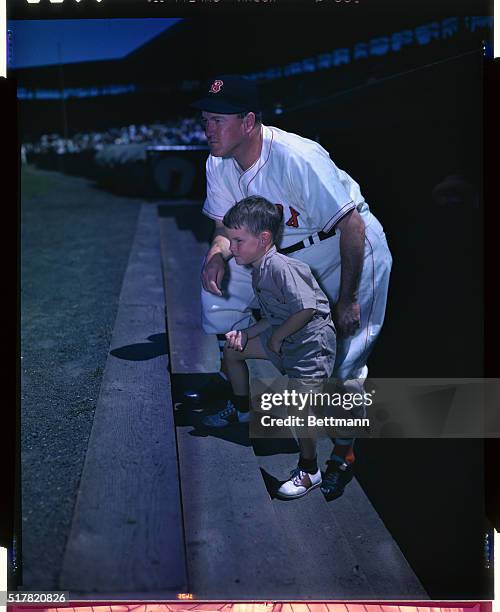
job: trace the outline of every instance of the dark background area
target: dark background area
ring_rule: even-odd
[[[484,213],[494,227],[491,195],[483,199],[483,93],[485,61],[479,31],[475,37],[458,37],[379,58],[369,58],[339,68],[264,83],[265,122],[320,141],[337,164],[357,180],[370,207],[384,226],[394,260],[385,326],[369,363],[371,377],[475,377],[499,375],[493,368],[485,371],[485,353],[499,329],[484,337],[484,297]],[[121,61],[65,66],[65,86],[107,84],[112,73],[114,82],[135,82],[137,94],[67,101],[67,114],[72,131],[105,129],[109,126],[166,119],[186,112],[189,102],[200,94],[201,83],[215,72],[256,71],[452,15],[489,14],[490,3],[440,3],[438,9],[425,1],[385,12],[383,19],[368,10],[361,21],[344,9],[322,21],[308,13],[297,17],[291,7],[289,17],[252,15],[243,23],[230,17],[181,23]],[[362,486],[432,598],[487,599],[491,572],[485,568],[484,537],[488,528],[485,512],[485,446],[482,440],[358,440],[357,474]],[[52,129],[61,133],[61,101],[19,101],[20,134],[35,136]],[[11,76],[23,87],[60,87],[59,67],[20,70]],[[475,196],[439,205],[431,194],[449,175],[458,176],[469,185]],[[498,459],[498,446],[487,443],[486,477],[491,485],[488,508],[495,508],[493,462]],[[285,107],[281,116],[271,114],[277,101]],[[496,237],[488,230],[489,249]],[[224,37],[214,37],[214,31],[223,31]],[[188,88],[186,79],[199,84]]]
[[[500,322],[497,314],[496,295],[496,283],[491,281],[496,276],[496,228],[500,220],[499,208],[493,204],[499,201],[500,193],[497,169],[498,165],[498,145],[500,133],[500,118],[497,110],[500,105],[500,61],[498,58],[486,66],[485,73],[484,124],[484,149],[485,153],[484,178],[484,199],[487,204],[485,219],[485,259],[484,274],[486,281],[484,285],[485,317],[484,335],[485,339],[485,376],[498,378],[500,374],[500,364],[497,353],[497,348],[500,337]],[[489,520],[496,530],[500,533],[500,488],[498,476],[498,466],[500,466],[500,439],[485,440],[485,452],[486,511]]]
[[[8,266],[6,276],[16,289],[15,297],[16,309],[15,315],[11,303],[7,312],[14,314],[15,327],[4,327],[4,358],[9,378],[14,374],[16,387],[15,395],[9,394],[2,413],[2,442],[0,446],[2,453],[0,476],[0,485],[2,492],[0,499],[0,546],[8,549],[10,556],[12,552],[13,535],[20,535],[19,488],[20,479],[19,460],[19,358],[18,346],[19,328],[19,297],[17,280],[18,260]],[[18,169],[16,115],[16,91],[13,83],[5,79],[0,79],[0,98],[4,108],[9,109],[9,115],[13,120],[3,128],[4,149],[7,153],[4,163],[5,176],[2,182],[2,194],[7,205],[6,210],[6,217],[12,230],[12,240],[7,237],[2,241],[2,251],[5,261],[12,261],[12,253],[17,253],[16,232],[14,228],[19,228],[19,211],[16,205],[18,193]],[[16,568],[11,565],[9,578],[14,578]],[[14,350],[15,362],[12,363],[11,346]]]
[[[206,81],[221,73],[253,74],[341,48],[353,49],[355,45],[427,24],[440,23],[442,19],[457,18],[459,31],[452,36],[421,44],[416,40],[403,46],[400,51],[354,59],[345,65],[273,80],[260,80],[265,119],[272,124],[274,104],[281,102],[286,109],[315,107],[320,100],[375,81],[481,48],[481,41],[492,36],[490,28],[478,28],[472,33],[466,25],[472,16],[492,14],[489,3],[478,1],[454,5],[453,9],[441,5],[432,7],[424,3],[393,3],[392,10],[382,10],[374,3],[360,7],[338,5],[336,10],[304,11],[299,2],[280,11],[272,10],[265,17],[245,6],[244,18],[236,19],[228,6],[222,15],[183,20],[119,60],[97,61],[12,70],[11,75],[24,90],[46,89],[103,87],[118,84],[135,86],[135,93],[91,98],[69,98],[66,103],[69,131],[101,129],[133,123],[167,119],[186,114],[190,103],[205,91]],[[61,100],[21,99],[19,103],[23,138],[30,138],[52,130],[63,134]],[[19,9],[16,4],[9,12],[9,19],[15,18]],[[326,125],[318,120],[315,128],[323,131]],[[54,4],[53,18],[63,6]],[[345,119],[336,121],[336,127],[346,126]],[[357,119],[353,113],[351,121],[360,122],[359,112]]]

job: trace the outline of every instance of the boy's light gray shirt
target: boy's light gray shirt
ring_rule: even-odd
[[[276,247],[273,246],[265,255],[259,267],[252,270],[252,285],[258,299],[263,316],[273,325],[279,326],[293,314],[301,310],[311,308],[316,310],[314,317],[306,326],[297,332],[309,332],[322,327],[331,321],[329,300],[319,286],[308,265],[299,260],[291,258],[277,252]]]

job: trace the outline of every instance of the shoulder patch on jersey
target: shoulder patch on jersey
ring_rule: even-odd
[[[292,206],[288,206],[290,213],[290,217],[285,224],[290,227],[295,227],[296,229],[299,225],[298,220],[299,215],[300,217],[300,212],[296,211]],[[279,208],[284,219],[285,216],[284,206],[279,203],[274,204]]]
[[[298,219],[299,215],[300,217],[300,213],[293,208],[294,207],[289,206],[289,211],[290,209],[291,216],[286,223],[287,226],[296,228],[299,226]]]

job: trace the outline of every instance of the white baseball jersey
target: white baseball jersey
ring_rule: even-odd
[[[359,186],[349,175],[334,164],[326,150],[315,142],[273,127],[263,126],[263,142],[260,158],[244,173],[234,159],[209,156],[206,166],[207,178],[207,196],[203,209],[204,214],[215,220],[221,221],[228,209],[243,198],[253,195],[262,196],[273,203],[282,205],[285,223],[281,246],[285,247],[300,241],[317,231],[329,231],[344,215],[355,207],[364,219],[365,225],[369,225],[369,208],[361,194]]]
[[[289,255],[307,263],[333,305],[338,300],[341,268],[339,233],[320,242],[315,233],[321,230],[328,231],[338,223],[344,215],[356,207],[365,223],[365,257],[358,298],[361,309],[361,328],[355,335],[338,343],[334,375],[344,379],[366,375],[366,359],[373,343],[380,330],[384,318],[389,276],[392,261],[382,227],[371,213],[358,185],[349,175],[334,164],[326,150],[315,142],[273,127],[263,126],[263,143],[260,157],[248,170],[243,171],[234,159],[209,156],[206,166],[207,180],[207,196],[202,212],[214,220],[221,221],[229,208],[247,196],[258,195],[283,207],[284,227],[281,247],[287,247],[313,235],[314,245],[306,240],[307,247]],[[232,258],[229,263],[228,285],[223,287],[223,298],[202,290],[202,309],[203,327],[207,333],[222,333],[247,326],[250,319],[250,308],[255,306],[250,271],[243,266],[237,266]]]

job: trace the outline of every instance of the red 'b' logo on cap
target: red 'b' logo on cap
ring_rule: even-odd
[[[219,80],[215,80],[212,84],[209,91],[211,92],[209,93],[219,93],[223,85],[223,81]]]

